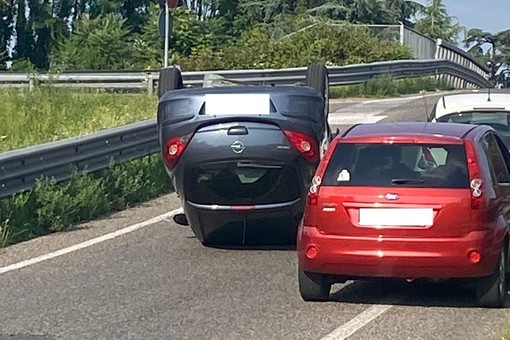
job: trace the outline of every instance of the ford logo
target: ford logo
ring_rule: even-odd
[[[386,193],[384,196],[385,199],[388,200],[397,200],[399,199],[399,195],[395,193]]]
[[[243,152],[245,148],[244,144],[240,141],[236,141],[232,143],[231,146],[230,146],[233,152],[239,154]]]

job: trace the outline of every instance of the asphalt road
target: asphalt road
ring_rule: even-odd
[[[117,214],[78,226],[73,231],[51,235],[10,247],[0,251],[0,339],[364,339],[497,339],[501,330],[507,323],[507,308],[497,310],[474,308],[469,292],[447,284],[382,280],[353,282],[334,286],[333,301],[324,303],[305,303],[300,298],[297,285],[297,260],[293,249],[281,246],[254,247],[233,249],[205,248],[194,237],[189,228],[179,226],[172,222],[169,213],[180,207],[173,193]],[[358,121],[370,122],[383,121],[424,120],[434,101],[434,97],[412,98],[378,101],[336,101],[332,103],[331,123],[342,130]],[[275,243],[270,237],[258,243]]]

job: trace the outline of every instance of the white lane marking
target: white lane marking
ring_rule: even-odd
[[[375,112],[367,113],[369,112],[361,113],[340,113],[336,112],[334,113],[330,113],[328,120],[329,124],[334,125],[350,125],[360,123],[375,123],[387,117],[386,115],[380,115],[380,112]]]
[[[427,94],[419,95],[404,97],[387,98],[383,99],[372,99],[367,101],[363,101],[362,103],[367,104],[373,103],[390,102],[406,101],[410,101],[418,99],[436,96],[442,96],[446,94],[442,92],[438,92],[440,93],[431,93]]]
[[[84,242],[43,255],[23,261],[6,266],[0,268],[0,274],[1,274],[16,270],[42,262],[91,246],[120,236],[137,230],[142,228],[162,221],[173,216],[175,214],[182,212],[182,208],[179,208],[164,214],[154,217],[150,219],[127,227]]]
[[[356,332],[375,319],[388,310],[394,306],[392,305],[373,305],[368,308],[349,321],[321,339],[322,340],[344,340]]]
[[[410,101],[418,99],[430,97],[437,96],[439,97],[451,93],[455,93],[455,91],[446,91],[448,92],[426,93],[428,94],[410,96],[406,97],[396,97],[380,99],[365,98],[353,99],[330,99],[330,104],[341,103],[353,103],[363,105],[376,103],[393,102],[406,101]]]

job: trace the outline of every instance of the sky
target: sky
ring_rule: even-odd
[[[443,0],[446,6],[450,16],[457,17],[461,25],[468,29],[473,28],[478,28],[492,33],[496,33],[510,28],[510,0]],[[424,4],[428,2],[427,0],[418,0],[417,2]]]

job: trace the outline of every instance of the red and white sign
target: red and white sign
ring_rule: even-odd
[[[167,0],[168,6],[171,10],[172,9],[176,8],[179,2],[179,0]]]

